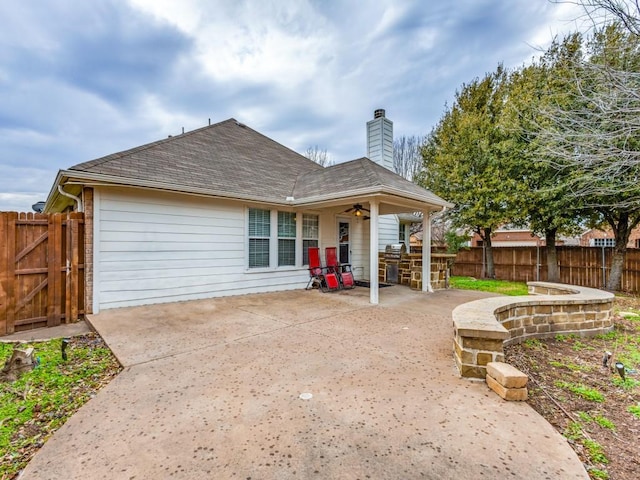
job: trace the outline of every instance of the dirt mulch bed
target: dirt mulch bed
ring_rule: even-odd
[[[567,438],[583,462],[592,479],[637,480],[640,476],[640,349],[640,317],[625,318],[618,313],[615,320],[615,331],[589,339],[576,336],[558,336],[553,340],[532,340],[505,349],[506,361],[529,375],[529,404]],[[640,298],[636,297],[616,298],[616,310],[621,312],[630,311],[640,312]],[[616,361],[622,361],[625,366],[625,382],[619,375],[615,367]],[[610,351],[611,357],[607,362],[608,367],[603,366],[605,353]]]

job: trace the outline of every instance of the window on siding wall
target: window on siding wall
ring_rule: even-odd
[[[319,229],[319,219],[318,215],[303,214],[303,221],[302,235],[303,241],[303,265],[309,265],[308,250],[311,247],[318,247]]]
[[[269,267],[270,229],[270,211],[266,210],[249,208],[249,268],[264,268]]]
[[[406,246],[406,238],[405,233],[406,231],[405,226],[406,228],[405,224],[400,223],[399,226],[399,241],[400,243],[404,243]]]
[[[291,212],[278,212],[278,266],[295,266],[296,223],[296,214]]]

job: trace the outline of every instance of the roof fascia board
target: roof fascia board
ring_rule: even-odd
[[[409,195],[404,191],[390,187],[378,186],[340,192],[335,192],[325,195],[290,200],[285,197],[281,202],[272,198],[256,197],[248,195],[231,195],[227,193],[204,188],[179,188],[167,183],[121,177],[70,170],[60,170],[53,185],[46,203],[45,209],[52,205],[57,194],[57,185],[72,184],[81,184],[87,186],[109,186],[134,187],[182,193],[186,193],[210,197],[253,202],[282,206],[297,207],[312,206],[324,203],[344,202],[353,197],[365,197],[389,195],[399,197],[400,205],[406,205],[407,200],[412,203],[420,209],[424,209],[424,204],[441,209],[445,207],[454,207],[450,203],[443,201],[436,201],[425,196]],[[62,182],[66,178],[66,182]]]

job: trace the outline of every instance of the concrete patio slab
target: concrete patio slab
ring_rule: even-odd
[[[588,479],[585,469],[564,438],[526,404],[503,401],[483,383],[459,379],[453,363],[451,310],[455,305],[485,295],[473,292],[445,291],[427,295],[397,287],[381,290],[381,306],[369,306],[366,288],[331,296],[316,291],[269,294],[108,311],[92,317],[92,323],[128,367],[63,426],[43,447],[23,473],[22,479],[115,478],[361,479],[370,478],[394,478]]]

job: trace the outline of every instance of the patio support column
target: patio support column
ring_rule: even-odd
[[[423,213],[423,222],[422,229],[423,233],[422,252],[422,292],[434,292],[431,283],[431,224],[430,211],[426,209]]]
[[[379,218],[379,207],[377,199],[370,202],[370,262],[370,303],[376,305],[379,303],[379,286],[378,275],[379,261],[378,256],[379,228],[378,224]]]

